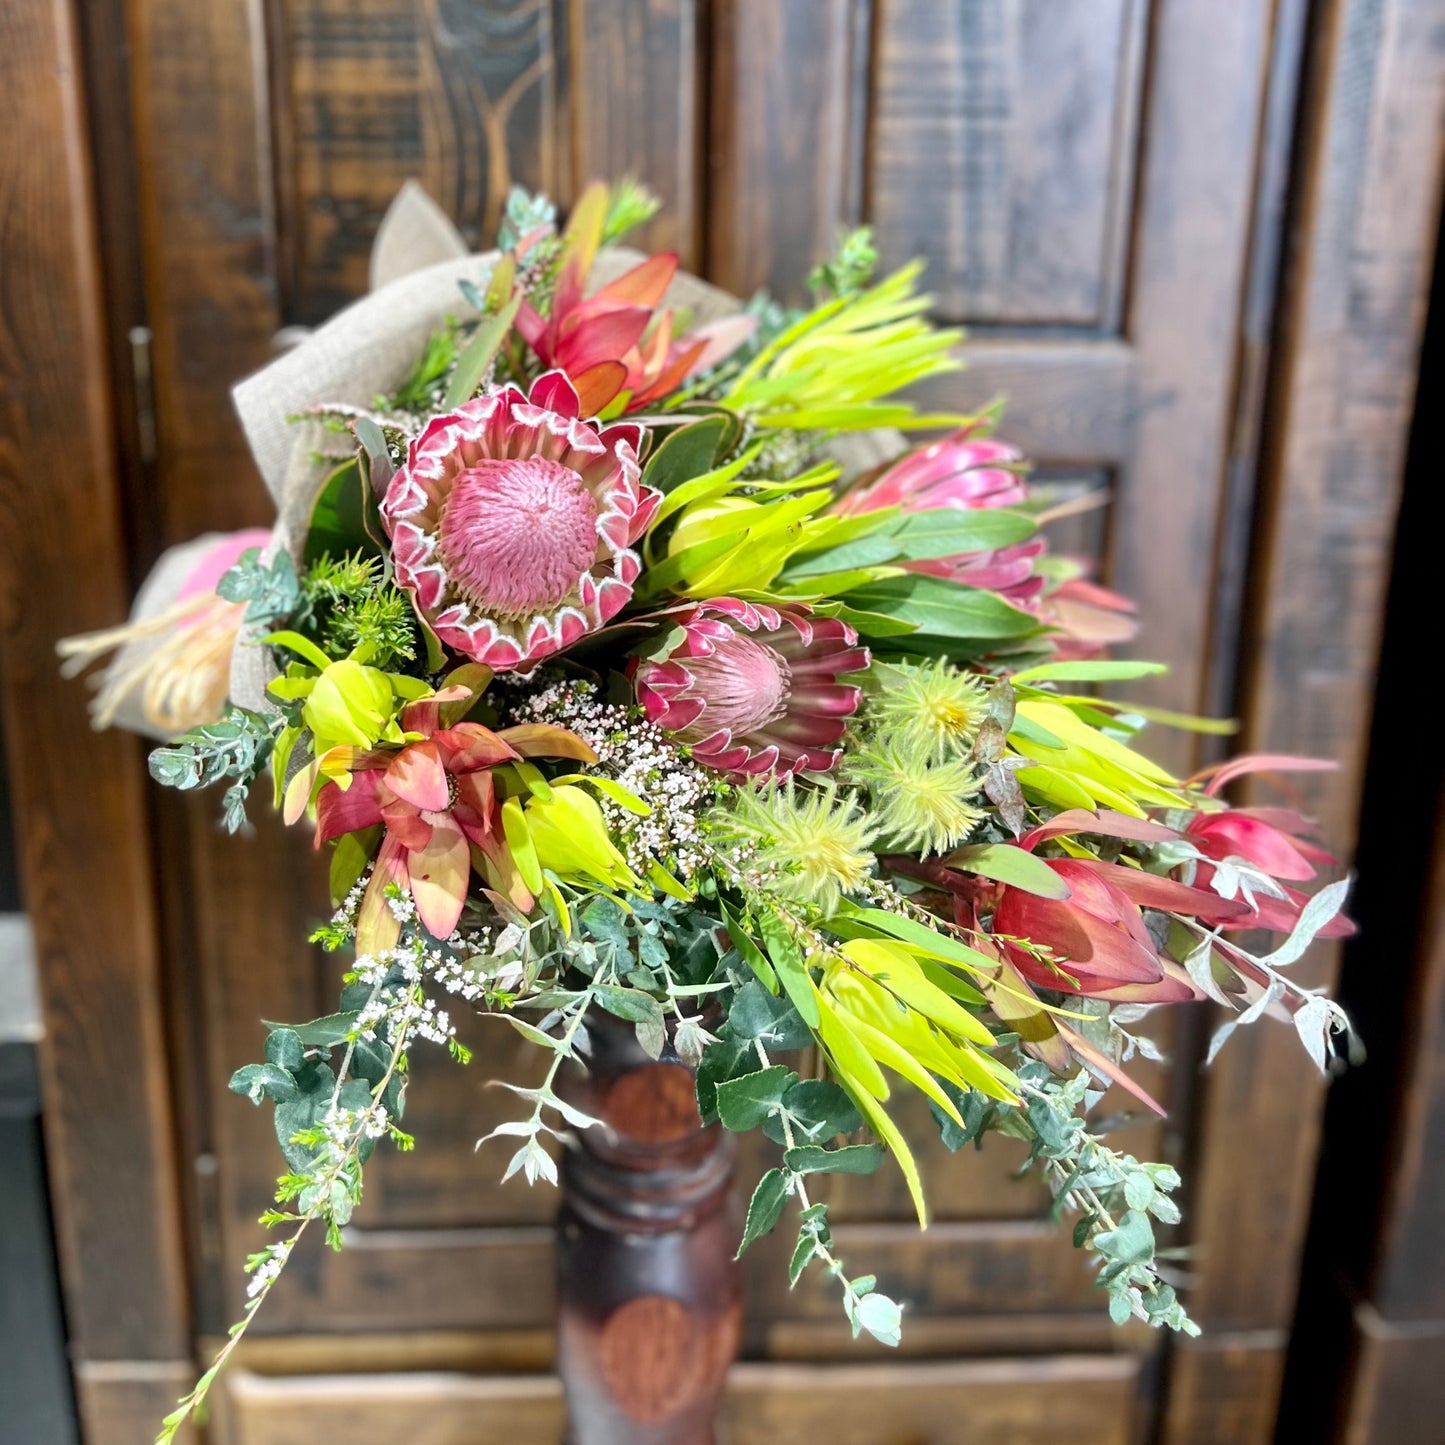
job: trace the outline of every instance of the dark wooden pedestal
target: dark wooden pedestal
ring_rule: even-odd
[[[569,1097],[609,1128],[582,1131],[578,1148],[568,1151],[563,1167],[563,1200],[558,1220],[558,1363],[569,1407],[568,1445],[709,1445],[727,1371],[738,1346],[741,1308],[739,1270],[734,1260],[741,1224],[730,1202],[733,1142],[716,1124],[704,1129],[697,1113],[692,1072],[669,1050],[655,1062],[638,1047],[631,1025],[602,1014],[588,1020],[589,1073],[570,1082]]]

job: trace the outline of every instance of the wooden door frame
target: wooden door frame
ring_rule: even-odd
[[[120,733],[90,731],[83,689],[60,678],[54,648],[58,636],[112,624],[128,607],[130,590],[98,235],[76,7],[72,0],[11,0],[0,19],[0,88],[10,104],[6,143],[0,150],[4,264],[0,269],[0,471],[7,515],[0,560],[4,597],[0,668],[24,897],[34,926],[45,1026],[40,1053],[48,1166],[78,1408],[87,1445],[130,1445],[187,1386],[193,1361],[150,838],[148,783],[138,740]]]
[[[1440,213],[1445,101],[1445,7],[1436,0],[1323,0],[1313,9],[1292,180],[1292,217],[1261,435],[1263,443],[1239,696],[1244,748],[1334,757],[1339,770],[1301,782],[1302,800],[1346,860],[1354,848],[1391,558]],[[1197,1262],[1190,1307],[1207,1327],[1203,1339],[1173,1343],[1162,1445],[1272,1441],[1315,1173],[1325,1087],[1302,1063],[1289,1030],[1263,1028],[1236,1035],[1205,1078],[1199,1118],[1198,1175],[1191,1181],[1194,1224],[1203,1237],[1228,1243]],[[1338,946],[1318,951],[1309,984],[1332,983],[1338,966]]]
[[[193,1363],[174,1102],[168,1058],[148,786],[135,740],[88,730],[80,689],[58,680],[52,647],[57,635],[114,621],[130,585],[119,439],[131,431],[113,401],[132,381],[115,375],[116,280],[104,296],[96,213],[115,226],[114,189],[92,174],[81,77],[88,73],[77,37],[78,0],[10,0],[0,24],[0,77],[12,109],[11,142],[0,153],[0,194],[10,195],[0,292],[0,468],[11,513],[0,558],[5,601],[0,673],[26,894],[36,931],[48,1035],[43,1053],[48,1151],[79,1400],[88,1445],[133,1439],[188,1382]],[[1442,60],[1439,0],[1321,0],[1315,7],[1294,173],[1294,239],[1269,382],[1243,693],[1250,746],[1335,751],[1345,767],[1314,797],[1333,837],[1352,836],[1371,682],[1439,199]],[[1235,1243],[1199,1263],[1194,1305],[1212,1333],[1172,1352],[1163,1440],[1269,1440],[1312,1174],[1320,1091],[1303,1101],[1293,1038],[1263,1029],[1231,1043],[1204,1085],[1193,1215],[1202,1233]],[[149,0],[130,9],[140,63],[131,86],[150,86],[168,18],[195,13],[175,0]],[[205,397],[177,428],[213,456],[232,443],[225,398]],[[161,216],[165,166],[141,141],[150,225]],[[184,239],[224,285],[227,248],[203,234]],[[253,344],[263,350],[275,315],[275,297],[255,294]],[[153,268],[146,296],[164,327],[171,282]],[[1272,1160],[1267,1219],[1244,1172]],[[261,205],[264,188],[235,155],[232,181]],[[1352,622],[1341,650],[1333,610],[1342,584]],[[1314,565],[1347,547],[1347,565],[1335,575]],[[112,89],[92,98],[102,109],[133,100]],[[1235,1232],[1246,1207],[1256,1210],[1257,1228]],[[218,8],[207,38],[225,42]]]

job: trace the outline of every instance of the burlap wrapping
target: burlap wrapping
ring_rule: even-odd
[[[396,197],[379,229],[370,267],[374,290],[346,308],[281,357],[233,388],[233,399],[257,465],[277,505],[278,519],[268,558],[284,547],[299,566],[310,517],[319,491],[333,464],[317,464],[313,454],[338,440],[316,424],[287,420],[323,403],[367,408],[376,396],[396,390],[422,352],[429,336],[465,303],[457,284],[463,277],[482,289],[500,253],[469,254],[460,234],[418,184],[410,181]],[[243,631],[232,660],[231,697],[238,705],[257,710],[267,709],[266,685],[277,675],[268,650]],[[697,325],[736,313],[741,304],[735,296],[687,273],[678,273],[664,298],[665,306],[689,312]],[[849,438],[834,449],[848,471],[863,470],[897,451],[902,439],[896,432]],[[631,248],[613,247],[598,253],[588,286],[596,290],[647,258]]]
[[[383,218],[373,242],[369,265],[369,290],[374,292],[403,277],[448,260],[457,261],[469,256],[469,247],[451,220],[414,179],[404,184]]]

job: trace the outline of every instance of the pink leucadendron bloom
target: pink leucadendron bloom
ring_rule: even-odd
[[[555,370],[536,379],[527,397],[515,386],[502,387],[433,419],[410,445],[407,462],[390,481],[381,511],[392,541],[397,583],[413,594],[421,612],[442,643],[496,671],[524,669],[609,622],[629,600],[642,563],[632,548],[655,514],[661,495],[641,485],[637,455],[642,429],[628,422],[604,427],[581,418],[578,394],[566,376]]]
[[[904,564],[909,570],[996,592],[1016,606],[1035,615],[1058,630],[1056,650],[1060,657],[1088,656],[1113,643],[1128,641],[1136,632],[1131,601],[1082,577],[1068,578],[1051,587],[1036,566],[1048,547],[1041,536],[1008,547]],[[913,451],[864,479],[839,500],[836,510],[846,516],[897,506],[909,512],[940,509],[1022,508],[1029,502],[1029,489],[1022,473],[1024,454],[1007,443],[979,435],[976,424]]]
[[[1221,888],[1220,866],[1242,863],[1273,880],[1280,897],[1256,887],[1239,890],[1249,904],[1247,911],[1226,925],[1232,929],[1263,929],[1285,933],[1292,933],[1309,896],[1287,884],[1314,879],[1317,864],[1332,865],[1336,860],[1308,838],[1311,822],[1290,808],[1227,808],[1220,812],[1200,814],[1190,821],[1184,835],[1211,863],[1198,864],[1195,880],[1199,887]],[[1349,937],[1356,931],[1353,922],[1339,913],[1320,930],[1319,937]]]
[[[632,672],[636,694],[651,721],[690,745],[694,759],[737,778],[826,770],[837,764],[848,717],[858,709],[862,689],[838,679],[869,666],[868,650],[857,645],[857,632],[839,620],[813,616],[806,607],[775,608],[722,597],[699,604],[673,620],[683,635],[663,659],[635,663]]]

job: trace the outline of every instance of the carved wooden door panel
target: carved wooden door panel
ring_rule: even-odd
[[[1240,579],[1220,561],[1248,500],[1253,441],[1235,435],[1254,395],[1247,361],[1268,296],[1277,218],[1257,200],[1289,125],[1299,6],[1190,0],[685,0],[130,0],[130,160],[98,177],[112,286],[149,338],[144,367],[119,366],[152,422],[132,437],[133,529],[142,555],[203,530],[270,520],[229,406],[228,385],[269,358],[282,327],[317,323],[364,288],[371,235],[399,184],[416,176],[479,247],[488,244],[507,188],[515,180],[568,201],[590,175],[636,173],[666,204],[641,244],[677,248],[685,264],[742,295],[765,285],[790,298],[843,222],[871,222],[885,262],[925,255],[939,316],[969,326],[968,368],[934,399],[964,409],[1009,396],[1004,434],[1023,446],[1062,494],[1102,490],[1108,501],[1057,540],[1096,557],[1104,580],[1137,596],[1150,620],[1141,645],[1174,671],[1141,697],[1188,711],[1230,702]],[[408,1114],[415,1155],[375,1161],[348,1249],[297,1260],[254,1332],[308,1336],[318,1369],[364,1368],[380,1331],[417,1331],[416,1364],[538,1365],[547,1359],[551,1196],[495,1182],[501,1156],[470,1147],[508,1108],[487,1078],[515,1077],[523,1047],[501,1023],[478,1021],[466,1033],[478,1056],[469,1070],[419,1054]],[[157,800],[165,917],[178,994],[175,1036],[184,1040],[178,1104],[186,1148],[199,1333],[212,1336],[240,1312],[245,1284],[235,1264],[253,1247],[278,1160],[268,1118],[225,1093],[226,1078],[260,1048],[258,1013],[298,1021],[334,1008],[336,965],[304,942],[324,908],[324,878],[306,840],[258,817],[255,839],[228,839],[213,826],[213,801]],[[1051,1365],[1058,1380],[1096,1380],[1100,1404],[1086,1440],[1127,1440],[1154,1337],[1114,1336],[1088,1274],[1005,1146],[955,1159],[925,1144],[940,1223],[921,1236],[891,1175],[837,1182],[833,1196],[842,1252],[909,1304],[909,1349],[921,1355],[1071,1352]],[[822,1282],[789,1292],[777,1246],[750,1254],[748,1350],[757,1358],[862,1359]],[[1191,1067],[1167,1081],[1181,1121],[1124,1135],[1135,1153],[1178,1158],[1191,1114]],[[236,1392],[233,1439],[271,1445],[267,1385]],[[1043,1391],[1035,1422],[1040,1431],[1069,1410]],[[937,1133],[921,1108],[909,1122],[920,1143]],[[1187,1024],[1179,1049],[1192,1062],[1198,1041]],[[988,1391],[965,1370],[957,1391]]]

